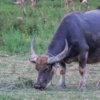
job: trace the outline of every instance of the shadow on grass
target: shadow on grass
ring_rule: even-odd
[[[34,87],[34,83],[33,80],[27,78],[19,77],[18,79],[11,81],[0,81],[0,90],[4,89],[2,90],[7,89],[20,89],[23,88],[21,89],[26,88],[33,88]]]

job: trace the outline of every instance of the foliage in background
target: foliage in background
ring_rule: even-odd
[[[9,2],[9,0],[0,0],[0,51],[5,51],[9,54],[14,54],[18,53],[27,54],[29,53],[29,49],[32,38],[36,35],[35,48],[36,52],[39,54],[45,53],[48,45],[58,25],[63,17],[66,13],[66,12],[64,8],[65,7],[61,8],[61,1],[59,0],[51,1],[49,0],[39,0],[39,4],[40,8],[48,22],[44,22],[37,6],[35,7],[35,11],[34,13],[30,11],[29,6],[29,4],[26,4],[25,6],[27,14],[28,15],[24,15],[22,11],[19,8],[17,4],[16,6],[13,2]],[[92,10],[97,8],[98,5],[99,7],[99,0],[90,0],[89,3],[90,9]],[[24,21],[25,22],[21,22],[16,18],[18,17],[23,17]],[[77,5],[76,10],[78,10],[79,4],[79,2],[77,2]],[[70,10],[72,10],[72,6],[70,3]],[[84,8],[82,12],[85,12],[85,10]],[[63,5],[64,7],[64,2]],[[45,3],[43,2],[45,1]]]

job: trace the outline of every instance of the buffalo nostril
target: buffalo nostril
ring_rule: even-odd
[[[35,84],[34,87],[36,89],[40,89],[41,86],[37,84]]]

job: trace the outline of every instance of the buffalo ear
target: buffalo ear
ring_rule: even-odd
[[[58,68],[58,64],[56,63],[55,63],[52,65],[56,68]]]
[[[57,70],[58,69],[53,66],[51,72],[57,73],[56,72]]]
[[[30,62],[35,64],[36,63],[33,59],[32,61],[29,57],[29,60]]]
[[[58,67],[58,64],[56,63],[54,63],[52,67],[52,72],[56,72]]]

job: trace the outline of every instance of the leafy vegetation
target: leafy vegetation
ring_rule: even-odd
[[[28,15],[24,15],[24,13],[19,9],[18,5],[16,5],[12,2],[7,2],[10,0],[0,0],[0,51],[5,51],[9,54],[13,55],[14,54],[22,53],[24,54],[28,54],[29,50],[29,47],[32,39],[36,34],[35,48],[37,53],[40,54],[41,54],[45,52],[48,45],[58,25],[63,17],[66,13],[66,12],[63,6],[61,9],[61,4],[60,0],[51,1],[47,0],[47,1],[39,0],[39,6],[44,15],[44,16],[48,21],[49,22],[44,22],[44,20],[43,20],[38,7],[36,5],[35,10],[35,12],[34,13],[30,11],[29,6],[27,3],[25,6],[27,14]],[[96,9],[99,4],[99,0],[93,0],[89,1],[90,10]],[[23,17],[24,22],[21,22],[16,18],[19,17]],[[78,10],[79,4],[79,2],[77,2],[76,10]],[[72,4],[70,4],[70,12],[72,9]],[[82,12],[85,12],[85,8],[84,8]],[[63,5],[64,7],[64,3],[63,1]],[[45,1],[45,3],[43,2]]]

